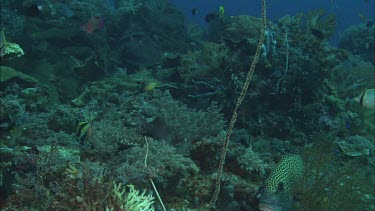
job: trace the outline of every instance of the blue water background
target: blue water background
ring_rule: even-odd
[[[329,13],[335,13],[337,16],[337,28],[336,33],[332,39],[334,43],[336,40],[337,42],[338,34],[347,28],[351,25],[356,25],[364,21],[360,19],[359,14],[363,14],[368,19],[374,21],[374,0],[310,0],[306,1],[300,0],[290,0],[286,1],[276,0],[267,0],[267,18],[271,20],[275,20],[288,14],[290,15],[294,15],[301,12],[306,13],[312,10],[323,8]],[[221,4],[225,9],[225,15],[229,16],[242,15],[260,16],[261,0],[189,0],[172,0],[173,3],[184,13],[187,23],[195,23],[203,26],[207,26],[203,18],[209,13],[218,11]],[[190,11],[195,8],[199,11],[197,15],[193,16]]]

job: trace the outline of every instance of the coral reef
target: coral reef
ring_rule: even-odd
[[[335,66],[332,70],[332,82],[334,86],[336,94],[342,99],[349,98],[353,98],[357,96],[359,92],[367,88],[368,89],[375,87],[375,72],[374,65],[370,62],[365,61],[361,56],[357,55],[350,55],[347,60],[344,61]]]
[[[339,47],[343,48],[349,51],[353,54],[361,56],[365,60],[374,64],[375,56],[373,49],[374,49],[375,45],[373,37],[374,37],[374,25],[369,26],[364,23],[354,26],[350,27],[340,34]]]
[[[302,181],[295,190],[295,194],[299,195],[301,200],[295,205],[297,210],[317,210],[352,209],[369,210],[373,209],[373,194],[365,194],[373,191],[372,188],[373,183],[368,180],[365,175],[372,171],[367,167],[358,171],[358,165],[363,160],[354,158],[342,162],[342,155],[332,142],[326,142],[333,137],[332,134],[318,134],[312,138],[315,142],[305,149],[304,155],[305,167]],[[341,168],[334,168],[339,164]]]
[[[207,22],[207,28],[188,24],[182,12],[167,0],[105,0],[24,1],[8,0],[1,3],[1,25],[4,35],[1,42],[0,93],[0,180],[0,205],[3,210],[161,210],[163,201],[167,210],[208,210],[208,203],[216,210],[261,210],[267,208],[277,210],[373,210],[374,192],[374,109],[364,107],[354,100],[368,89],[374,89],[373,38],[374,26],[367,22],[351,27],[341,34],[338,48],[329,43],[336,29],[336,17],[320,9],[261,22],[261,18],[247,15],[231,16],[212,13],[213,19]],[[18,52],[4,55],[19,46]]]
[[[310,12],[306,15],[305,23],[304,23],[307,30],[314,36],[319,39],[324,39],[328,38],[333,35],[334,32],[336,27],[336,18],[334,14],[332,14],[326,15],[326,11],[323,9],[317,9],[319,10],[314,10]]]
[[[11,8],[9,4],[11,2],[2,2],[0,13],[1,20],[0,24],[0,28],[2,29],[6,28],[6,36],[9,35],[12,37],[16,37],[20,36],[20,35],[24,29],[25,23],[25,17],[21,15],[18,11]]]
[[[374,144],[369,140],[363,137],[356,135],[358,136],[352,136],[348,137],[341,141],[337,142],[343,152],[347,155],[352,156],[374,156],[373,154]],[[371,155],[370,154],[371,151]]]
[[[117,204],[121,206],[117,207],[114,207],[106,208],[106,210],[112,210],[119,209],[132,211],[145,210],[153,211],[154,210],[153,205],[154,200],[153,202],[154,196],[150,195],[145,196],[145,192],[141,193],[140,195],[138,190],[135,190],[134,185],[128,185],[128,186],[130,190],[128,194],[126,194],[125,189],[126,188],[122,188],[121,184],[117,185],[114,182],[113,187],[113,194],[116,201],[118,201]]]
[[[0,66],[0,76],[1,74],[0,82],[4,84],[12,80],[17,80],[21,81],[20,83],[24,82],[25,83],[29,83],[34,84],[38,81],[36,79],[21,72],[17,71],[10,67],[4,66]]]
[[[182,79],[186,81],[190,81],[193,79],[204,79],[213,74],[213,73],[218,74],[223,71],[222,67],[225,60],[228,56],[229,51],[225,46],[215,43],[210,42],[203,45],[200,51],[192,52],[190,51],[183,55],[180,62],[181,64],[178,69],[178,72]]]

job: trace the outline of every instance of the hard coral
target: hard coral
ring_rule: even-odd
[[[308,13],[306,17],[305,23],[306,29],[307,27],[308,32],[312,32],[312,34],[314,34],[314,30],[316,30],[320,32],[322,37],[318,37],[322,39],[329,38],[334,33],[336,26],[336,19],[335,15],[332,14],[326,17],[326,13],[324,9],[320,9],[318,10],[314,10]]]
[[[217,73],[223,71],[221,68],[223,63],[224,63],[226,58],[229,57],[229,50],[223,45],[217,43],[209,42],[204,44],[201,50],[197,51],[189,51],[184,55],[182,57],[181,61],[181,65],[177,68],[180,75],[185,81],[189,81],[193,79],[200,79],[210,77],[210,79],[213,75],[217,75]]]
[[[107,211],[117,210],[118,209],[130,211],[152,211],[154,210],[153,205],[154,201],[154,197],[151,195],[145,195],[146,193],[144,190],[142,194],[138,193],[140,192],[134,188],[134,185],[127,185],[129,188],[129,193],[126,194],[125,189],[119,182],[118,186],[114,181],[113,186],[112,196],[117,206],[111,206],[106,208]]]
[[[240,15],[238,16],[234,16],[230,17],[228,21],[225,25],[225,28],[222,35],[222,39],[227,40],[228,40],[234,43],[238,43],[245,40],[249,41],[254,47],[254,49],[257,45],[258,39],[260,35],[261,23],[261,19],[258,18],[253,16]]]
[[[210,107],[205,111],[197,111],[189,108],[185,105],[173,99],[168,91],[164,92],[155,92],[154,97],[142,105],[142,109],[145,113],[146,110],[151,112],[143,115],[152,117],[146,127],[148,127],[149,131],[156,135],[164,135],[159,133],[163,128],[166,133],[165,135],[159,137],[167,140],[181,143],[184,139],[188,141],[193,141],[206,136],[215,136],[219,134],[224,126],[224,122],[223,117],[215,103],[212,103]]]
[[[133,0],[120,0],[118,4],[119,4],[119,6],[118,10],[120,13],[121,14],[130,14],[135,15],[140,8],[141,6],[142,8],[142,3],[135,3],[135,1]]]
[[[340,34],[339,45],[340,48],[343,48],[349,51],[354,54],[359,55],[364,59],[374,64],[375,58],[375,54],[373,49],[375,48],[375,44],[374,39],[375,34],[374,25],[370,27],[366,26],[363,22],[361,24],[349,27],[344,32]]]
[[[121,153],[120,156],[113,161],[116,167],[115,171],[119,178],[121,178],[125,181],[134,181],[148,183],[148,178],[150,177],[154,178],[160,184],[166,188],[175,191],[173,187],[174,187],[198,173],[199,169],[193,161],[189,158],[177,153],[175,148],[164,142],[150,139],[149,141],[148,168],[145,168],[144,163],[144,158],[146,151],[146,146],[135,146],[128,150]]]

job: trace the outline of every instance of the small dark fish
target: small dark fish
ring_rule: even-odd
[[[345,123],[346,128],[349,129],[351,128],[351,126],[349,122],[347,120]]]
[[[198,10],[195,8],[193,8],[191,12],[192,12],[192,15],[197,15],[198,14]]]
[[[367,27],[369,28],[373,26],[374,24],[372,20],[368,20],[366,24]]]
[[[283,182],[280,182],[278,185],[277,190],[278,188],[278,191],[282,192],[284,190],[284,186]]]
[[[339,156],[341,152],[339,149],[333,149],[332,152],[334,156]]]
[[[325,39],[324,38],[324,36],[323,32],[315,28],[312,28],[311,30],[311,34],[315,36],[317,38],[321,40]]]
[[[220,19],[219,18],[219,14],[215,13],[210,13],[205,16],[205,21],[208,23],[212,21]]]

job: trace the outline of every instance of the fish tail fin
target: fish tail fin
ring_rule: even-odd
[[[2,40],[3,44],[6,44],[7,43],[4,31],[5,31],[5,27],[4,26],[1,30],[1,42]]]

